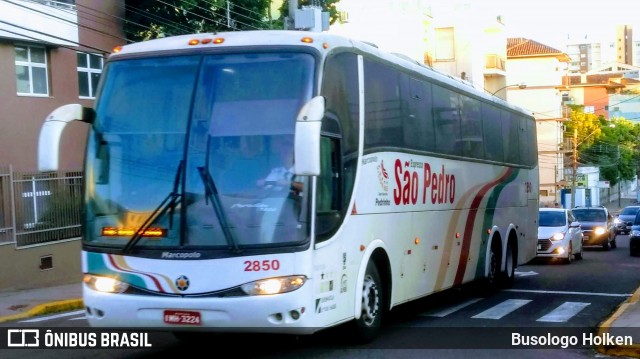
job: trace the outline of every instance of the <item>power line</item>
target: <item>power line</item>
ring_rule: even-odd
[[[78,22],[52,15],[52,14],[25,6],[8,0],[1,0],[18,7],[24,8],[30,11],[37,13],[56,19],[56,21],[68,23],[73,25],[103,34],[118,39],[123,40],[127,40],[125,39],[106,32],[99,30],[89,26],[83,25]],[[64,11],[66,10],[61,10]],[[53,37],[55,36],[50,36]]]
[[[35,33],[53,38],[71,43],[87,48],[95,50],[103,53],[104,54],[108,54],[111,52],[101,49],[87,45],[86,45],[73,41],[63,38],[49,34],[44,33],[39,31],[23,27],[6,21],[0,20],[0,23],[2,23],[21,29]],[[36,39],[40,41],[44,41],[45,40],[34,38],[36,37],[29,36],[3,29],[3,31],[9,32],[14,34],[19,35],[33,39]]]

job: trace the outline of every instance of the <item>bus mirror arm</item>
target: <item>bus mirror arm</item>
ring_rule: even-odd
[[[320,175],[320,144],[321,126],[325,111],[325,99],[321,96],[316,96],[304,105],[297,116],[295,128],[294,163],[294,171],[296,175],[315,176]]]
[[[69,104],[57,108],[47,116],[40,130],[38,145],[38,170],[42,172],[58,170],[59,152],[60,139],[63,131],[67,124],[72,121],[81,121],[89,123],[93,123],[95,116],[94,110],[90,108],[86,108],[79,104]]]

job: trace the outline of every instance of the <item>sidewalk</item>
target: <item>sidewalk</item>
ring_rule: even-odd
[[[74,310],[83,309],[82,296],[82,283],[73,284],[26,290],[0,292],[0,323],[10,321],[46,314]]]

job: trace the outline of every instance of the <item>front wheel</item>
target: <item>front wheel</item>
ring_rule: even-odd
[[[571,264],[573,255],[573,252],[572,243],[569,243],[569,247],[567,253],[567,258],[565,258],[565,263],[567,264]]]
[[[583,245],[580,245],[580,250],[579,252],[575,254],[575,258],[578,260],[582,260],[583,258]]]
[[[381,327],[384,310],[384,304],[383,287],[377,267],[373,262],[368,262],[363,282],[362,301],[361,317],[355,320],[356,334],[356,339],[361,343],[368,343],[374,340],[379,333]]]

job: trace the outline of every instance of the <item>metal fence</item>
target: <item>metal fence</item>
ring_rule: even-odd
[[[42,174],[22,173],[13,171],[11,167],[5,168],[0,167],[0,243],[15,243],[16,247],[21,247],[48,243],[67,239],[81,237],[81,208],[83,180],[81,172],[52,173]]]

